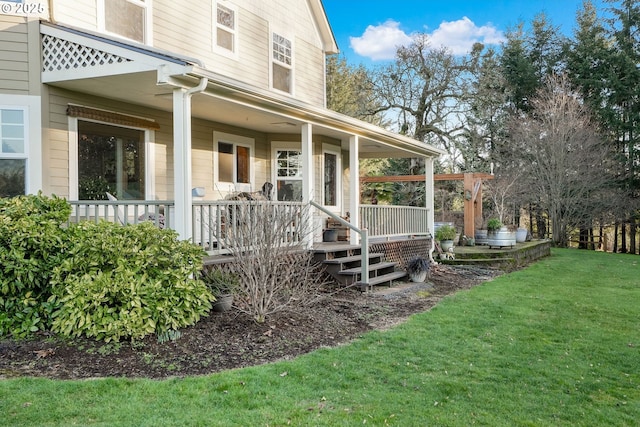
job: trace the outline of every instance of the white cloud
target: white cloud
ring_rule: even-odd
[[[399,23],[392,20],[387,20],[384,24],[376,26],[369,25],[361,37],[350,37],[350,46],[356,53],[362,56],[368,57],[373,60],[389,60],[394,58],[396,53],[397,47],[409,44],[412,38],[399,28]]]
[[[475,42],[480,42],[486,45],[490,44],[497,45],[505,40],[503,32],[489,24],[479,27],[466,16],[456,21],[443,21],[438,28],[428,35],[431,46],[435,48],[446,47],[455,55],[460,55],[468,53]],[[400,27],[400,23],[389,19],[383,24],[376,26],[369,25],[361,37],[350,37],[350,46],[357,54],[375,60],[390,60],[394,58],[398,46],[406,46],[411,42],[414,35],[405,33]]]
[[[474,43],[479,42],[486,44],[498,44],[505,40],[503,33],[491,25],[477,26],[467,17],[463,17],[461,20],[447,22],[443,21],[439,26],[430,36],[431,47],[438,48],[443,46],[448,48],[454,55],[461,55],[469,53]]]

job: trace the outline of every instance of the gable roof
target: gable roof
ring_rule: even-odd
[[[322,3],[322,0],[308,0],[309,6],[315,19],[323,44],[323,49],[326,54],[332,54],[339,53],[339,49],[336,42],[334,34],[327,17],[326,12]]]

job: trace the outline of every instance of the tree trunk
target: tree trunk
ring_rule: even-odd
[[[604,234],[604,230],[602,225],[602,221],[600,221],[599,229],[599,233],[598,248],[604,251],[607,251],[607,248],[605,246],[603,232]]]
[[[579,233],[579,237],[578,248],[581,249],[589,249],[589,229],[581,227]]]

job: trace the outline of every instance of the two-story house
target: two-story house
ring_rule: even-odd
[[[383,232],[389,234],[429,232],[433,224],[433,159],[442,153],[432,146],[326,109],[325,102],[325,56],[339,51],[320,0],[199,0],[188,2],[169,0],[0,0],[0,196],[39,192],[62,196],[71,201],[102,199],[108,190],[120,201],[166,201],[171,210],[170,224],[184,239],[198,235],[194,205],[220,200],[235,192],[257,192],[267,183],[273,201],[315,202],[339,216],[349,212],[352,225],[362,226],[362,207],[359,198],[359,160],[363,158],[426,157],[427,205],[418,231],[405,221],[405,228]],[[322,220],[327,214],[317,211],[315,240],[321,239]],[[351,242],[357,243],[357,233],[351,233]]]

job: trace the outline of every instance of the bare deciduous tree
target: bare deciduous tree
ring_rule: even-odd
[[[373,78],[374,90],[379,98],[378,107],[370,112],[376,114],[384,113],[389,117],[396,115],[399,133],[410,135],[415,139],[444,147],[450,154],[450,162],[455,164],[454,158],[458,156],[457,139],[464,126],[464,115],[470,106],[464,101],[469,92],[469,66],[467,57],[456,57],[445,48],[432,48],[427,34],[414,36],[412,43],[408,46],[399,47],[394,62],[377,70]]]
[[[552,239],[557,246],[567,246],[571,232],[578,227],[591,226],[591,221],[601,218],[615,201],[612,154],[611,146],[599,134],[584,103],[572,90],[567,78],[553,75],[549,78],[531,102],[532,110],[528,113],[520,113],[512,118],[510,125],[510,153],[512,167],[515,162],[522,169],[531,200],[538,201],[541,207],[548,212],[552,230]]]

